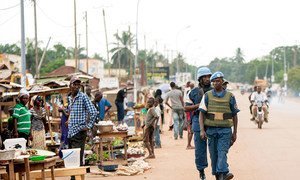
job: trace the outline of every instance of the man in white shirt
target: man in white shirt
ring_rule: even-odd
[[[252,109],[252,116],[251,120],[254,120],[257,114],[257,102],[263,102],[263,104],[262,108],[264,112],[264,121],[267,122],[268,122],[268,115],[267,106],[266,104],[268,101],[266,94],[263,91],[262,93],[262,89],[261,86],[257,86],[257,91],[252,94],[251,97],[251,103],[253,104]]]

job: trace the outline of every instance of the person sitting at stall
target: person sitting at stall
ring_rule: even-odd
[[[153,138],[154,130],[156,126],[158,118],[158,116],[155,110],[154,105],[154,98],[152,97],[148,99],[147,104],[147,113],[145,122],[142,127],[143,129],[145,126],[143,141],[149,153],[149,154],[147,158],[155,158],[154,149],[154,142]]]
[[[95,96],[97,96],[97,98],[99,98],[98,104],[99,110],[99,120],[102,121],[105,119],[105,114],[110,110],[112,106],[110,102],[105,98],[104,99],[103,94],[100,90],[99,92],[97,92]]]
[[[45,144],[46,146],[45,139],[45,127],[47,127],[46,124],[46,112],[44,108],[43,107],[43,100],[41,96],[36,95],[31,98],[31,104],[32,108],[30,109],[31,117],[31,133],[33,138],[32,141],[32,148],[37,149],[45,149]]]
[[[25,89],[21,89],[18,96],[19,100],[19,101],[14,107],[14,111],[12,116],[13,118],[14,127],[13,134],[14,138],[24,138],[26,141],[27,139],[27,145],[28,145],[29,139],[32,139],[31,132],[31,114],[26,105],[28,103],[29,99],[29,92]]]
[[[3,127],[3,131],[1,133],[1,137],[3,142],[7,139],[8,139],[12,138],[13,134],[14,125],[13,122],[13,117],[12,117],[14,109],[13,111],[13,107],[9,107],[8,110],[10,117],[8,118],[7,125],[3,124],[2,123]]]

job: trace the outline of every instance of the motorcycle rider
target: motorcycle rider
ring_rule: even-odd
[[[250,103],[249,110],[250,108],[250,114],[252,115],[253,114],[252,111],[253,103],[251,101],[251,97],[254,92],[257,92],[257,86],[254,86],[253,90],[249,96],[248,98]],[[250,120],[252,121],[252,117]],[[254,119],[253,118],[253,120],[254,120]]]
[[[257,102],[263,102],[263,104],[262,108],[264,112],[264,120],[267,124],[268,120],[268,111],[267,109],[268,99],[265,93],[263,91],[262,93],[262,88],[261,86],[257,86],[257,91],[252,93],[251,98],[251,103],[253,104],[252,109],[252,116],[251,120],[253,121],[257,115],[257,109],[258,111]]]
[[[199,171],[201,180],[205,180],[206,178],[204,170],[208,165],[207,160],[207,143],[206,139],[201,139],[200,136],[200,131],[199,118],[199,105],[204,94],[212,89],[210,81],[210,78],[212,74],[209,68],[205,67],[202,67],[198,69],[197,74],[197,78],[199,82],[198,86],[191,90],[189,97],[193,103],[193,104],[189,106],[185,106],[185,111],[194,111],[194,113],[192,117],[192,130],[194,133],[195,156],[195,163],[198,171]]]

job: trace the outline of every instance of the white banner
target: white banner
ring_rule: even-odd
[[[100,78],[99,87],[102,88],[119,88],[119,81],[117,77],[108,77],[106,78]]]

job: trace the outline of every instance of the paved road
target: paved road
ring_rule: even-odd
[[[242,95],[235,93],[237,98],[239,107],[241,111],[239,115],[238,139],[235,145],[230,149],[229,156],[229,160],[230,168],[236,179],[241,180],[265,180],[300,179],[297,173],[300,172],[300,130],[300,101],[294,101],[286,100],[285,104],[278,104],[275,99],[271,105],[270,114],[270,122],[263,125],[263,129],[257,129],[253,122],[250,121],[248,94]],[[145,179],[154,180],[180,180],[189,179],[194,180],[199,179],[197,171],[194,164],[194,154],[193,150],[186,150],[186,133],[183,140],[173,140],[171,132],[165,130],[162,136],[162,144],[163,148],[155,151],[157,159],[149,160],[153,168],[141,175],[130,177],[110,177],[106,179],[139,180]],[[211,167],[206,169],[207,179],[215,179],[211,174]],[[94,176],[88,175],[87,179],[99,178],[99,176]]]

